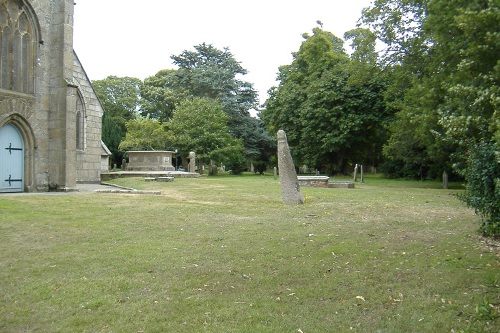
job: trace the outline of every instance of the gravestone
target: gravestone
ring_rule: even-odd
[[[283,130],[279,130],[277,134],[278,142],[278,161],[279,175],[282,192],[282,201],[286,204],[304,204],[304,199],[300,191],[300,187],[288,144],[286,134]]]
[[[196,158],[195,152],[190,152],[188,158],[189,158],[189,162],[188,171],[191,173],[195,173],[196,171],[196,161],[195,156]]]

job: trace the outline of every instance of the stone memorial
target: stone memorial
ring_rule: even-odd
[[[189,161],[188,170],[191,173],[195,173],[196,171],[196,157],[195,152],[190,152],[188,156]]]
[[[127,171],[175,171],[175,169],[171,163],[173,151],[128,151],[129,162],[126,168]]]
[[[300,187],[288,144],[286,134],[283,130],[279,130],[277,134],[278,144],[278,161],[279,175],[282,192],[282,201],[286,204],[304,204],[304,198],[300,191]]]

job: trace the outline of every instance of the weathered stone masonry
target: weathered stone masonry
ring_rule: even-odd
[[[0,0],[0,40],[2,44],[0,51],[0,129],[7,124],[14,125],[19,131],[24,141],[24,191],[68,190],[75,187],[77,182],[100,182],[101,154],[101,121],[103,110],[79,60],[73,50],[73,16],[74,0]]]

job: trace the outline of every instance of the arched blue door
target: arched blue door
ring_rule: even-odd
[[[18,129],[13,124],[7,124],[0,128],[0,192],[22,192],[24,189],[24,141]]]

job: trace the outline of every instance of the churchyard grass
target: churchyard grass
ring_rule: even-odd
[[[500,332],[498,309],[500,302],[500,256],[493,246],[488,247],[477,234],[478,218],[452,195],[458,189],[442,190],[439,183],[394,181],[368,176],[353,189],[301,188],[307,202],[303,205],[291,206],[282,204],[279,181],[270,176],[244,175],[178,179],[170,183],[144,182],[143,178],[126,178],[113,180],[117,184],[143,190],[160,190],[162,195],[137,195],[104,193],[0,195],[0,332],[387,332]]]

